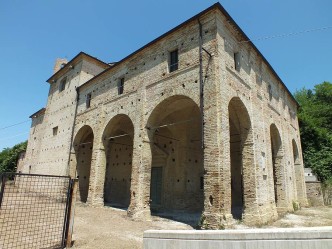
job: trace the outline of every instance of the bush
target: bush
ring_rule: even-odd
[[[27,141],[26,141],[16,145],[11,148],[7,148],[3,149],[0,153],[0,173],[5,172],[15,172],[16,170],[17,162],[19,158],[20,153],[24,152],[26,149],[27,145]]]

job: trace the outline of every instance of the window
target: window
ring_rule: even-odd
[[[177,70],[178,68],[178,51],[177,49],[171,52],[170,53],[169,67],[169,71],[172,72]]]
[[[124,78],[121,78],[118,83],[118,95],[119,95],[123,94],[124,90]]]
[[[66,77],[62,79],[60,83],[59,90],[59,92],[62,92],[65,88],[66,83],[67,79],[67,77]]]
[[[86,108],[89,108],[91,103],[91,93],[88,93],[86,97]]]
[[[57,126],[53,128],[53,136],[56,136],[58,132],[58,126]]]
[[[269,99],[271,102],[272,98],[272,89],[271,85],[268,85],[268,89]]]
[[[234,62],[235,70],[240,71],[240,65],[241,67],[240,62],[240,57],[241,59],[240,54],[241,53],[237,52],[235,53],[234,54]]]
[[[202,177],[204,176],[200,177],[200,189],[203,190],[204,188],[204,177]]]

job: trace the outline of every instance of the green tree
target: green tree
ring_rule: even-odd
[[[300,106],[298,114],[303,152],[305,166],[312,168],[321,180],[325,181],[332,178],[332,84],[329,82],[323,82],[323,83],[316,85],[313,90],[303,88],[295,93],[295,99],[299,102]]]
[[[3,149],[0,153],[0,173],[3,172],[15,172],[17,163],[20,153],[25,151],[27,146],[27,141],[26,141],[16,145],[11,148],[7,148]]]

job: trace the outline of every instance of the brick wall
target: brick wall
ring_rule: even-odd
[[[207,52],[202,51],[202,78],[204,86],[203,117],[200,112],[200,88],[199,23],[197,19],[192,19],[184,25],[135,53],[97,77],[93,78],[101,69],[86,61],[76,65],[73,71],[63,76],[71,80],[67,90],[62,93],[58,92],[58,83],[52,84],[43,124],[43,134],[40,139],[40,155],[34,160],[40,171],[61,174],[69,173],[74,177],[83,157],[85,167],[90,167],[89,182],[80,183],[87,192],[87,202],[94,205],[102,205],[112,200],[128,207],[128,214],[135,218],[145,218],[150,216],[150,205],[155,204],[150,195],[151,167],[162,167],[161,203],[155,208],[172,212],[199,212],[205,228],[218,228],[231,225],[240,217],[246,224],[261,224],[277,218],[277,212],[292,211],[294,201],[307,205],[303,174],[303,165],[295,101],[261,56],[247,43],[241,43],[242,36],[218,9],[213,9],[199,16],[202,27],[202,43]],[[88,130],[93,136],[89,162],[75,147],[84,142],[81,138]],[[170,52],[178,49],[179,61],[178,70],[170,73],[169,66]],[[131,146],[131,165],[116,165],[130,161],[120,144]],[[74,115],[76,106],[74,86],[80,85],[76,119]],[[112,147],[107,139],[113,136],[120,136],[130,133],[130,138],[114,138]],[[124,91],[120,95],[118,85],[124,78]],[[59,134],[55,137],[52,133],[53,126],[58,126]],[[69,156],[72,127],[74,145]],[[90,106],[85,103],[88,96],[92,96]],[[67,160],[70,155],[70,167],[67,172]],[[239,60],[235,68],[234,56]]]

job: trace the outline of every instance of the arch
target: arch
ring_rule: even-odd
[[[111,206],[123,208],[128,208],[130,201],[130,195],[132,167],[133,141],[134,135],[134,126],[130,118],[124,114],[118,114],[109,121],[104,130],[103,135],[103,142],[105,151],[106,165],[105,169],[104,194],[104,203]]]
[[[150,127],[154,124],[159,122],[166,117],[173,113],[183,109],[184,108],[193,107],[197,107],[199,111],[199,108],[196,102],[191,98],[187,96],[183,95],[174,95],[169,97],[168,97],[163,100],[159,103],[157,105],[152,111],[148,119],[147,123],[147,127]]]
[[[299,154],[297,145],[294,139],[292,139],[293,156],[294,162],[295,163],[297,162],[298,164],[299,160]]]
[[[281,203],[285,201],[285,191],[283,185],[284,175],[283,171],[284,171],[283,163],[284,159],[284,153],[282,147],[282,142],[280,134],[278,129],[276,125],[275,124],[271,124],[270,128],[270,132],[272,163],[273,176],[274,196],[275,203],[277,207],[281,207],[282,205]]]
[[[255,180],[254,160],[252,130],[250,117],[246,108],[242,101],[237,97],[235,97],[230,100],[228,107],[229,117],[230,155],[231,185],[231,212],[234,219],[242,219],[245,211],[245,206],[249,206],[255,202]]]
[[[201,114],[198,105],[189,97],[182,95],[176,95],[165,99],[158,104],[153,110],[147,121],[147,127],[152,157],[151,170],[150,195],[150,207],[152,212],[156,212],[160,211],[173,213],[177,211],[201,215],[204,205],[204,188],[203,177],[204,173],[203,160],[203,151],[201,145],[202,138],[201,127]]]
[[[304,185],[303,172],[303,166],[300,159],[298,147],[296,142],[293,138],[292,140],[292,146],[293,158],[295,178],[296,183],[297,195],[298,200],[303,201],[304,196],[305,196],[304,192],[304,188],[303,183]]]
[[[74,147],[76,159],[76,169],[79,185],[79,196],[81,202],[86,202],[88,197],[90,177],[92,154],[94,135],[93,131],[91,127],[86,125],[80,128],[75,137],[74,142]]]

